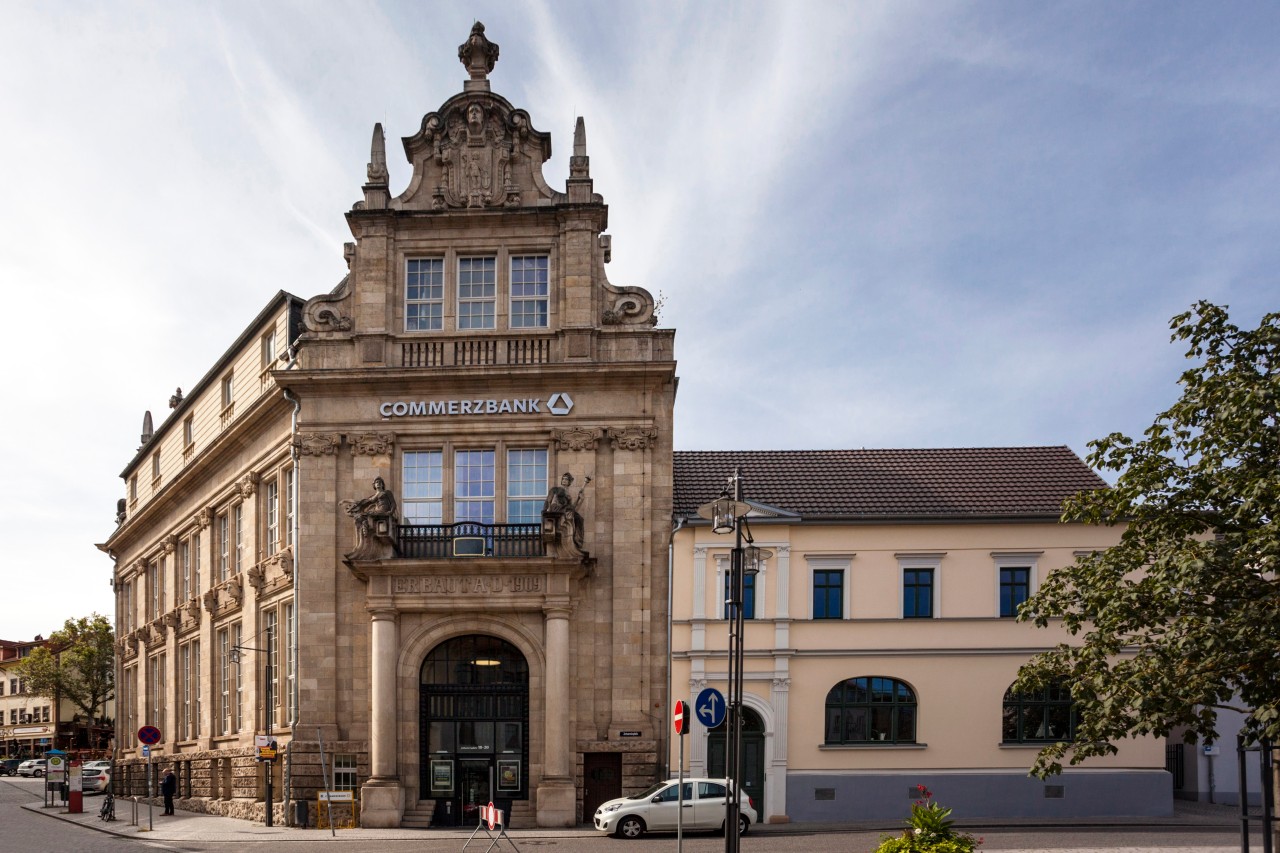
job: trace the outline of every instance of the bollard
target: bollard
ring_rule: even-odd
[[[138,797],[134,796],[132,799],[132,815],[130,825],[134,826],[138,826]]]

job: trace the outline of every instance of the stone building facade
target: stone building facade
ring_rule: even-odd
[[[375,126],[363,197],[349,212],[348,273],[334,290],[305,301],[281,293],[144,444],[123,474],[129,490],[120,525],[103,547],[116,558],[122,717],[127,732],[146,722],[161,726],[160,764],[177,763],[186,807],[261,818],[264,770],[254,763],[254,736],[270,732],[281,748],[273,785],[278,819],[324,786],[354,789],[363,826],[475,825],[477,804],[509,801],[515,826],[577,824],[601,800],[644,784],[658,774],[666,748],[667,536],[671,515],[672,414],[675,392],[674,332],[655,327],[654,301],[647,291],[608,282],[607,207],[593,189],[583,121],[578,119],[565,191],[552,190],[541,175],[551,138],[489,86],[498,50],[478,23],[457,51],[470,79],[403,142],[414,175],[401,195],[391,195],[382,127]],[[145,772],[137,749],[122,744],[128,786]]]

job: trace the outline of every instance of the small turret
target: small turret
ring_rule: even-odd
[[[573,203],[590,203],[593,199],[593,184],[589,171],[589,158],[587,154],[585,123],[583,117],[579,116],[576,121],[574,134],[573,153],[570,159],[570,173],[567,183],[569,201]]]
[[[376,123],[373,132],[370,159],[367,169],[367,183],[363,186],[364,198],[364,209],[369,210],[387,209],[389,200],[389,176],[387,165],[385,139],[381,123]]]

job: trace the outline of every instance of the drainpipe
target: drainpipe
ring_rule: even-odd
[[[300,576],[299,567],[301,506],[300,501],[300,455],[296,441],[301,403],[287,387],[282,387],[283,398],[292,404],[291,429],[292,493],[290,497],[293,506],[291,559],[292,563],[293,598],[290,653],[294,664],[293,683],[290,691],[293,712],[290,721],[291,737],[285,748],[283,789],[283,807],[286,826],[294,825],[291,809],[292,779],[291,750],[300,721],[300,714],[298,664],[300,600]],[[288,349],[288,361],[284,369],[292,369],[297,363],[297,339]]]
[[[668,657],[667,680],[668,713],[673,706],[672,689],[673,685],[672,676],[673,653],[672,646],[672,614],[674,591],[674,537],[687,524],[687,517],[677,516],[673,521],[668,543],[668,593],[666,621]],[[661,740],[667,744],[666,755],[666,762],[667,772],[665,778],[671,778],[670,767],[671,752],[669,739],[665,737]]]

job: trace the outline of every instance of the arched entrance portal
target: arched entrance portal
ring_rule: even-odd
[[[761,717],[751,708],[744,707],[742,724],[742,788],[753,800],[758,814],[762,821],[766,813],[764,805],[765,749],[765,729]],[[708,775],[714,777],[726,777],[726,725],[722,725],[709,731],[707,737]]]
[[[528,798],[528,719],[529,711],[528,662],[513,644],[492,636],[469,635],[445,641],[428,653],[420,672],[421,799],[435,801],[432,825],[476,825],[481,804]]]

